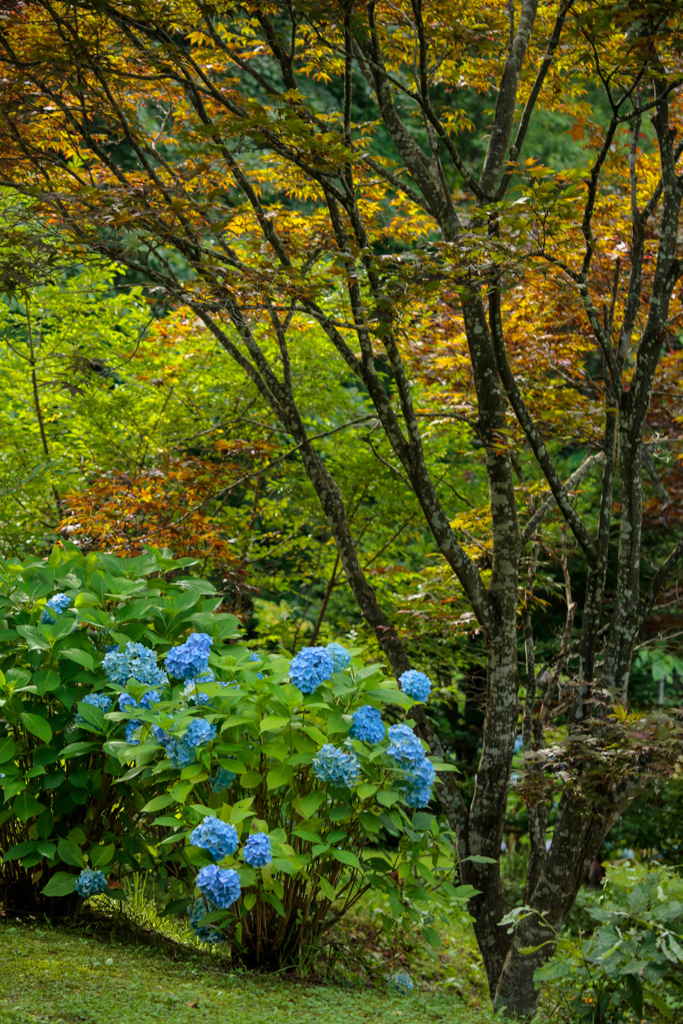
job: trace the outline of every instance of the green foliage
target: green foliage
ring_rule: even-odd
[[[142,807],[155,792],[148,774],[126,768],[107,749],[107,740],[122,731],[121,723],[104,722],[102,711],[82,701],[84,697],[103,690],[102,659],[105,645],[142,639],[166,648],[190,627],[193,616],[208,614],[219,602],[206,596],[206,585],[180,575],[188,561],[174,561],[168,552],[149,553],[138,559],[122,560],[112,556],[83,555],[71,545],[64,551],[55,548],[48,560],[30,559],[23,563],[0,561],[0,671],[0,787],[4,791],[0,822],[0,848],[4,854],[0,872],[0,895],[6,904],[23,908],[55,906],[48,898],[72,894],[76,868],[94,866],[112,876],[152,865],[148,832],[141,834]],[[45,602],[57,591],[71,596],[74,605],[51,623],[41,623]],[[175,582],[165,582],[164,573],[177,576]]]
[[[639,799],[632,804],[609,834],[609,843],[611,849],[628,848],[641,851],[645,857],[655,857],[659,861],[674,865],[680,864],[683,859],[683,779],[678,772],[653,793]]]
[[[269,833],[274,857],[269,865],[256,869],[245,863],[239,850],[220,863],[239,872],[243,898],[227,911],[212,910],[204,920],[226,935],[238,956],[250,963],[278,965],[292,962],[371,887],[386,895],[389,905],[384,924],[388,930],[417,927],[428,944],[439,948],[434,913],[444,916],[475,893],[471,887],[452,884],[455,871],[449,832],[433,815],[423,812],[409,813],[403,804],[404,771],[386,756],[387,741],[371,746],[348,737],[355,708],[368,704],[382,709],[392,717],[413,705],[378,665],[364,666],[356,656],[346,673],[337,673],[310,694],[304,694],[288,680],[289,660],[264,654],[256,665],[241,644],[222,644],[216,632],[209,667],[219,681],[198,684],[147,711],[110,712],[104,719],[133,718],[144,723],[137,748],[113,740],[106,747],[125,764],[143,765],[157,788],[169,793],[147,804],[146,811],[159,813],[153,825],[170,830],[159,846],[186,844],[182,856],[196,869],[213,862],[208,853],[192,845],[191,831],[208,815],[234,825],[242,845],[252,830]],[[173,738],[182,736],[197,712],[217,729],[217,739],[195,750],[196,763],[173,768],[151,729],[155,724]],[[316,778],[311,762],[326,742],[353,751],[362,767],[362,780],[351,788],[328,785]],[[237,776],[230,789],[216,795],[210,783],[221,767]],[[169,911],[184,912],[190,900],[172,902]],[[209,618],[195,619],[198,625],[210,630]],[[199,711],[190,701],[209,698]]]
[[[647,1011],[647,1020],[653,1020],[653,1012],[672,1022],[682,1005],[683,969],[683,879],[670,869],[646,869],[627,865],[608,870],[605,890],[586,911],[597,924],[593,933],[576,938],[565,934],[560,940],[553,960],[535,971],[535,981],[549,984],[551,996],[558,1000],[552,1019],[562,1018],[575,1024],[618,1024],[641,1021]]]
[[[166,912],[184,912],[192,899],[183,895],[183,880],[211,859],[191,843],[190,832],[205,816],[219,816],[245,839],[251,828],[270,833],[274,860],[258,870],[236,857],[225,860],[240,873],[243,897],[232,913],[210,914],[206,922],[224,928],[238,954],[255,962],[288,962],[346,912],[370,886],[388,897],[387,927],[417,927],[428,944],[439,947],[434,914],[444,915],[475,893],[471,887],[455,885],[450,833],[434,816],[424,812],[408,813],[404,805],[405,772],[386,756],[387,740],[371,747],[348,737],[354,709],[365,703],[383,709],[391,721],[413,705],[378,665],[364,666],[356,656],[349,668],[305,696],[289,680],[289,660],[264,653],[257,664],[241,641],[235,617],[218,611],[220,600],[209,583],[183,574],[190,560],[173,560],[167,551],[149,551],[135,560],[95,554],[84,556],[72,547],[63,552],[56,548],[48,560],[0,564],[4,629],[0,636],[0,665],[5,672],[0,707],[0,762],[5,808],[0,816],[4,900],[13,905],[30,889],[34,902],[73,894],[76,870],[91,865],[112,879],[139,870],[152,870],[171,896]],[[168,682],[154,706],[117,710],[123,684],[109,681],[101,666],[106,646],[139,642],[163,656],[190,631],[208,633],[214,642],[209,664],[217,680],[192,684]],[[363,773],[352,789],[327,786],[312,772],[313,757],[327,741],[354,751]],[[175,763],[153,731],[156,726],[177,744],[197,717],[210,725],[214,738]],[[45,600],[56,592],[65,593],[74,603],[51,623],[43,623]],[[221,767],[237,776],[229,789],[215,792],[211,781]],[[110,711],[87,702],[91,693],[110,700]],[[147,688],[129,679],[126,692],[140,698]],[[132,719],[136,725],[126,740],[125,727]]]

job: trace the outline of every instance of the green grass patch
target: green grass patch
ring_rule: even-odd
[[[405,997],[394,995],[384,988],[317,984],[227,969],[223,958],[160,938],[150,944],[135,944],[136,934],[117,934],[116,927],[103,934],[100,924],[93,932],[7,922],[0,923],[0,1024],[161,1024],[285,1024],[358,1024],[380,1022],[416,1024],[488,1024],[493,1018],[488,1010],[467,1009],[456,995],[428,992],[417,983],[412,995]]]

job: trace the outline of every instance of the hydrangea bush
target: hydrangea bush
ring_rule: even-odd
[[[366,665],[342,644],[305,648],[292,659],[246,647],[233,616],[220,613],[220,599],[207,582],[179,574],[191,560],[173,561],[168,551],[150,551],[136,559],[81,554],[69,547],[44,562],[0,566],[4,633],[0,633],[0,665],[7,672],[0,700],[0,768],[5,808],[0,816],[0,839],[6,852],[0,876],[5,896],[24,878],[44,897],[97,894],[114,878],[142,868],[155,871],[158,888],[167,894],[165,912],[187,914],[198,940],[229,943],[232,953],[246,963],[281,966],[292,961],[371,886],[386,895],[388,919],[401,928],[412,921],[430,943],[438,945],[433,916],[469,899],[473,889],[455,885],[451,835],[427,809],[436,772],[454,767],[434,764],[405,718],[416,701],[377,665]],[[46,600],[56,593],[68,596],[53,624],[41,622]]]
[[[136,717],[172,695],[172,686],[159,658],[178,644],[204,615],[218,636],[234,634],[237,621],[231,616],[213,616],[218,603],[207,583],[184,576],[192,560],[174,561],[168,551],[150,552],[133,560],[93,554],[83,556],[74,545],[54,549],[48,560],[0,561],[0,869],[0,902],[10,909],[68,913],[86,883],[78,882],[80,871],[95,871],[97,881],[152,866],[163,875],[165,861],[174,855],[168,847],[153,855],[149,853],[157,838],[142,807],[163,789],[163,780],[152,779],[143,769],[130,769],[106,748],[114,737],[134,747],[143,725]],[[111,889],[108,895],[120,898],[120,889]],[[177,578],[166,583],[167,573]]]
[[[146,710],[129,707],[105,716],[114,720],[129,715],[143,723],[138,747],[113,739],[108,747],[124,764],[144,766],[152,779],[164,781],[167,793],[148,802],[147,811],[160,813],[150,824],[169,831],[159,847],[183,848],[183,857],[197,869],[193,893],[169,904],[168,912],[187,912],[198,939],[211,943],[226,940],[244,963],[279,966],[294,958],[371,886],[387,894],[393,921],[403,926],[412,919],[430,942],[439,943],[424,910],[427,901],[446,910],[472,896],[473,890],[452,884],[453,861],[449,835],[426,809],[437,770],[451,770],[451,765],[434,766],[420,740],[402,719],[415,703],[378,665],[364,666],[355,653],[338,644],[303,649],[291,660],[265,652],[251,652],[241,643],[194,640],[191,634],[165,658],[165,670],[185,683],[172,698]],[[203,645],[204,658],[190,662],[185,654]]]

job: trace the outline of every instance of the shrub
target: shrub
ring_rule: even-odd
[[[0,666],[5,674],[0,705],[0,769],[6,804],[0,818],[2,896],[7,905],[53,909],[48,900],[63,895],[65,912],[79,896],[103,891],[119,896],[121,875],[142,870],[153,872],[158,887],[170,894],[165,913],[187,913],[196,935],[204,941],[228,941],[234,954],[246,963],[278,966],[295,961],[372,886],[386,895],[396,927],[417,926],[428,943],[439,946],[434,917],[467,900],[475,890],[455,884],[450,832],[426,811],[436,770],[453,770],[451,765],[434,765],[408,725],[395,722],[415,703],[378,665],[367,665],[340,645],[305,649],[293,659],[248,649],[241,639],[236,618],[219,612],[220,599],[208,583],[180,574],[193,563],[153,549],[134,559],[81,553],[69,546],[44,561],[0,564],[4,628],[0,634]]]
[[[107,750],[108,740],[124,732],[125,723],[104,716],[124,687],[108,685],[102,666],[108,649],[142,641],[148,667],[202,616],[208,616],[218,634],[232,635],[238,622],[231,616],[212,615],[219,602],[207,584],[181,575],[192,559],[174,561],[165,550],[130,559],[91,554],[84,556],[72,545],[63,550],[55,548],[48,560],[31,559],[22,564],[0,560],[0,787],[4,793],[0,815],[0,900],[8,909],[66,914],[74,903],[74,869],[97,868],[111,877],[142,868],[161,867],[158,854],[150,854],[150,831],[141,807],[156,793],[156,782],[143,769],[129,769]],[[132,681],[131,686],[137,692],[144,688]]]
[[[627,865],[608,869],[604,892],[585,908],[597,925],[591,934],[577,938],[567,935],[561,936],[554,959],[534,972],[537,985],[546,982],[557,1003],[552,1012],[552,1020],[564,1019],[573,1024],[618,1024],[652,1019],[652,1009],[666,1020],[676,1020],[674,1011],[683,1005],[680,994],[683,978],[683,880],[669,868],[646,869]]]
[[[177,696],[146,710],[128,707],[104,716],[109,719],[135,718],[141,724],[137,747],[115,739],[106,748],[126,765],[145,766],[157,789],[167,790],[146,804],[147,812],[161,812],[152,825],[169,830],[161,845],[181,850],[181,857],[198,871],[196,891],[170,903],[168,913],[189,913],[192,926],[202,942],[228,941],[235,955],[248,964],[274,966],[292,963],[373,886],[387,895],[395,923],[419,925],[427,942],[438,945],[433,916],[467,900],[475,890],[451,884],[454,867],[449,832],[440,827],[435,816],[409,808],[428,804],[435,772],[452,766],[431,764],[421,743],[407,725],[377,726],[389,711],[388,723],[414,703],[378,665],[363,666],[355,650],[342,659],[339,644],[333,651],[339,672],[324,648],[305,648],[292,660],[262,652],[256,655],[241,644],[224,644],[217,637],[191,677],[185,653],[170,652],[166,660],[189,684],[176,691]],[[367,724],[372,709],[372,730],[359,728],[359,722]],[[192,634],[184,644],[196,647]]]

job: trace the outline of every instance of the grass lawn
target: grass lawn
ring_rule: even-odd
[[[65,929],[0,921],[0,1024],[247,1024],[279,1024],[286,1021],[296,1024],[346,1024],[384,1022],[403,1024],[487,1024],[494,1019],[488,1010],[466,1009],[458,996],[433,994],[416,987],[411,996],[403,997],[381,989],[314,984],[226,969],[221,957],[166,941],[141,944],[115,931]]]

